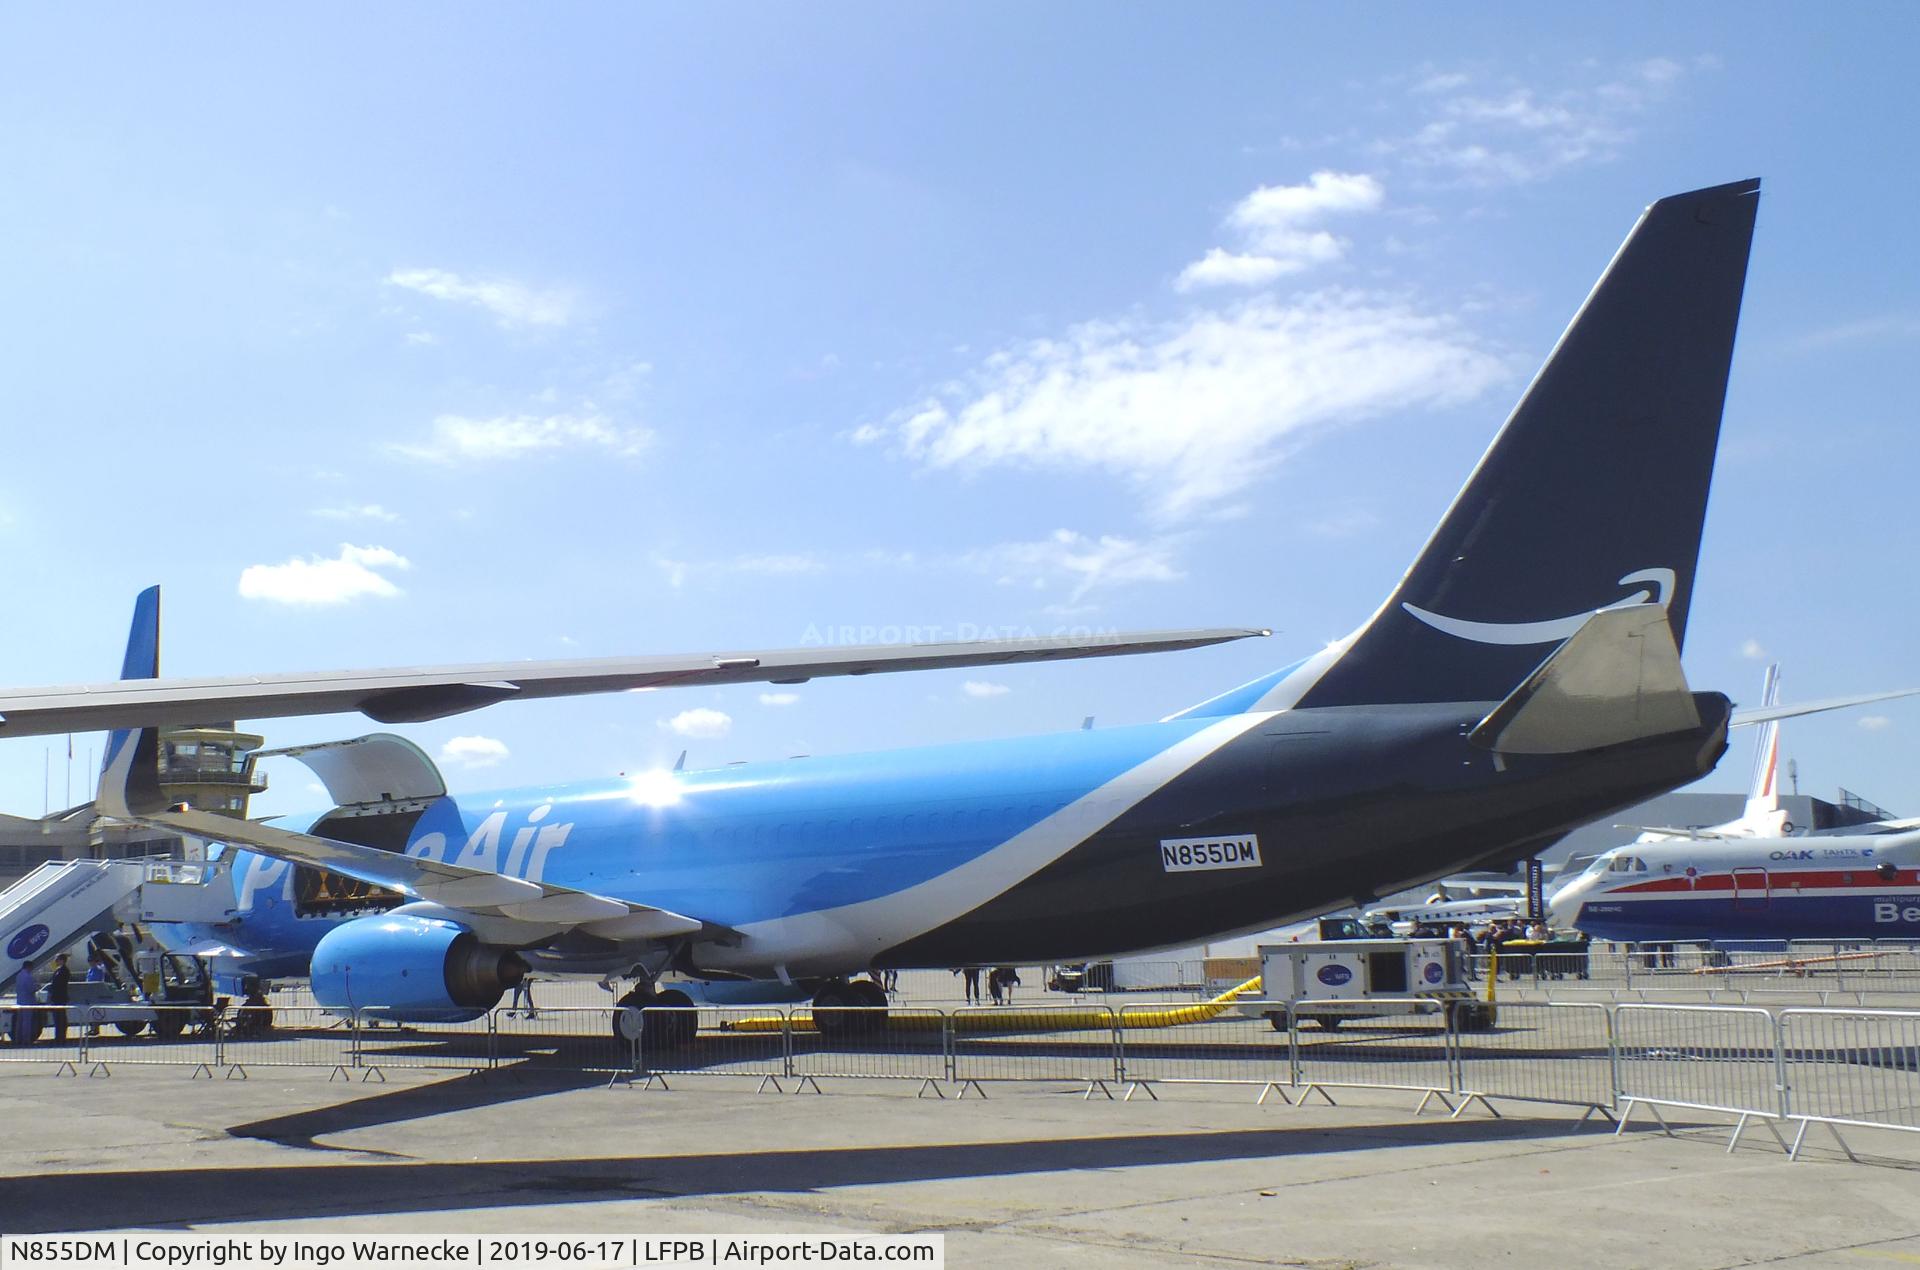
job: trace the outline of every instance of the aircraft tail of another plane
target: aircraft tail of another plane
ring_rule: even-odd
[[[1661,199],[1643,214],[1420,554],[1382,608],[1354,635],[1272,685],[1255,709],[1505,699],[1597,610],[1648,604],[1662,607],[1676,649],[1683,645],[1757,203],[1759,181],[1749,180]]]
[[[127,728],[110,731],[102,763],[100,790],[95,802],[107,796],[110,787],[132,782],[139,792],[131,795],[133,801],[158,802],[157,753],[157,732],[154,728],[138,729]],[[154,679],[159,677],[160,635],[160,588],[156,584],[140,592],[136,598],[120,676],[121,680]],[[121,806],[128,797],[116,795],[112,801]]]
[[[1748,797],[1741,821],[1767,824],[1768,828],[1780,830],[1785,824],[1785,813],[1781,806],[1778,781],[1780,720],[1770,719],[1759,725],[1754,766]],[[1770,708],[1779,704],[1780,666],[1776,662],[1765,669],[1761,707]]]

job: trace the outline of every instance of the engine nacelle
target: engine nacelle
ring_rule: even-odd
[[[312,958],[311,987],[319,1005],[332,1011],[378,1010],[380,1017],[402,1022],[464,1022],[484,1015],[526,973],[526,963],[511,949],[482,943],[473,932],[451,922],[401,914],[389,914],[354,919],[328,932],[318,943]]]

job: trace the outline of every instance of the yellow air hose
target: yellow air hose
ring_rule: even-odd
[[[985,1009],[962,1017],[963,1030],[1005,1032],[1103,1030],[1116,1024],[1128,1030],[1163,1028],[1210,1021],[1226,1011],[1236,999],[1260,989],[1263,981],[1257,976],[1205,1002],[1128,1009],[1110,1013],[1106,1008],[1090,1009],[1083,1007],[993,1010]],[[944,1013],[920,1012],[890,1013],[886,1024],[889,1031],[937,1030],[943,1026]],[[778,1032],[789,1023],[784,1017],[773,1015],[722,1021],[720,1030],[730,1032]],[[795,1010],[790,1024],[797,1031],[814,1031],[811,1011]]]

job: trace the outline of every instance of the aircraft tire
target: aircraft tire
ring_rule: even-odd
[[[850,1008],[865,1004],[856,993],[853,985],[843,981],[832,981],[821,987],[816,993],[812,1003],[812,1016],[815,1027],[822,1037],[838,1039],[856,1035],[861,1030],[860,1011]]]
[[[131,1021],[116,1021],[113,1026],[125,1037],[131,1038],[140,1035],[146,1028],[146,1022],[142,1020],[135,1020]]]

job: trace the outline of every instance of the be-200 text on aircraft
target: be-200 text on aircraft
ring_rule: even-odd
[[[1265,928],[1486,863],[1516,860],[1579,824],[1702,776],[1724,752],[1732,713],[1726,696],[1690,691],[1679,665],[1759,190],[1750,180],[1661,199],[1644,213],[1408,572],[1359,630],[1314,655],[1152,724],[896,752],[794,760],[454,798],[425,764],[354,759],[354,745],[313,759],[340,805],[295,829],[166,807],[155,780],[156,724],[358,708],[383,719],[432,717],[520,695],[518,685],[459,677],[331,696],[325,675],[283,691],[240,680],[115,685],[64,701],[0,693],[0,733],[116,726],[97,801],[102,813],[231,844],[241,912],[224,926],[166,932],[184,947],[226,947],[244,963],[310,971],[321,1004],[425,1021],[475,1017],[524,973],[635,973],[637,1005],[685,1003],[649,986],[657,974],[784,985],[824,1006],[884,1001],[865,969],[1075,960]],[[302,913],[322,874],[356,881],[357,913]],[[151,604],[136,623],[129,674],[150,674],[151,621]],[[407,747],[375,740],[356,749],[393,758]]]

